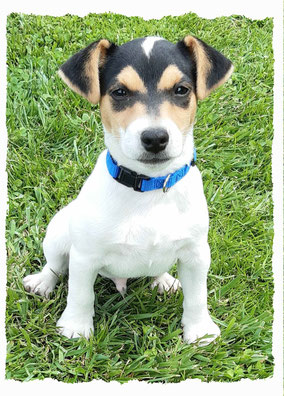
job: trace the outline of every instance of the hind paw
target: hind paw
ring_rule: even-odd
[[[161,275],[157,277],[156,277],[151,286],[152,289],[156,287],[158,287],[158,291],[161,295],[165,291],[172,293],[177,291],[180,287],[181,289],[181,284],[178,279],[174,278],[174,277],[167,273],[165,273]]]

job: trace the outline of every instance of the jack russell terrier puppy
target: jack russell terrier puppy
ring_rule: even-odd
[[[234,70],[231,61],[199,39],[191,36],[187,36],[176,45],[159,37],[148,37],[134,40],[118,46],[104,39],[94,42],[74,55],[61,66],[58,74],[70,88],[94,104],[100,103],[100,109],[107,149],[101,153],[93,171],[83,186],[77,198],[57,213],[48,226],[43,245],[46,263],[41,272],[25,277],[23,282],[26,291],[48,297],[53,290],[61,274],[69,270],[67,305],[57,324],[60,333],[69,338],[82,336],[88,338],[93,330],[94,302],[94,283],[98,274],[111,279],[122,294],[126,291],[127,278],[132,278],[149,276],[154,278],[153,287],[157,286],[159,292],[176,290],[181,286],[184,294],[182,322],[185,342],[191,343],[199,340],[202,345],[210,343],[220,334],[220,330],[210,317],[207,306],[207,274],[210,264],[210,251],[207,239],[209,224],[209,216],[200,173],[195,164],[195,152],[193,134],[193,127],[197,103],[226,81]],[[167,273],[177,262],[179,281]],[[207,335],[202,343],[199,339]]]

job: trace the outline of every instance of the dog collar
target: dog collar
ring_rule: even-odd
[[[167,192],[169,188],[176,184],[180,180],[187,174],[191,166],[194,166],[196,161],[196,151],[194,147],[194,158],[190,163],[185,165],[181,168],[174,172],[162,177],[149,177],[145,175],[137,173],[127,168],[122,166],[118,166],[116,161],[112,157],[109,151],[107,151],[106,162],[108,170],[110,174],[115,180],[124,185],[128,187],[132,187],[136,191],[142,192],[155,190],[158,189],[163,189],[163,192]]]

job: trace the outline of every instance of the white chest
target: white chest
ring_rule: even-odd
[[[197,220],[194,213],[191,214],[189,210],[183,212],[174,202],[151,207],[153,208],[148,207],[128,216],[113,216],[111,225],[105,235],[108,235],[107,241],[102,235],[101,243],[102,251],[101,260],[103,267],[101,273],[106,276],[113,277],[127,277],[156,276],[168,271],[178,258],[180,251],[192,241],[195,237]]]
[[[201,233],[207,233],[208,223],[207,205],[204,197],[200,175],[196,168],[190,175],[179,182],[174,189],[165,194],[161,191],[138,193],[128,189],[111,179],[107,182],[103,179],[100,184],[100,189],[93,190],[92,194],[81,194],[77,201],[78,212],[75,217],[73,232],[73,238],[80,238],[75,242],[99,262],[99,272],[104,276],[121,278],[147,276],[156,276],[168,271],[178,258],[183,248],[199,239]],[[89,185],[85,186],[91,191]]]
[[[121,224],[117,229],[118,233],[113,236],[112,240],[104,244],[103,255],[101,258],[103,266],[102,271],[105,271],[105,276],[126,277],[155,276],[159,275],[164,272],[168,271],[178,258],[178,252],[188,241],[190,234],[188,230],[176,221],[170,224],[166,220],[162,221],[156,216],[152,217],[150,222],[148,216],[142,217],[138,216],[125,224]]]

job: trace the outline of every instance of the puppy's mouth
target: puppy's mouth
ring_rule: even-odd
[[[141,162],[145,164],[157,164],[164,163],[172,159],[169,157],[154,157],[150,158],[142,157],[138,159]]]

